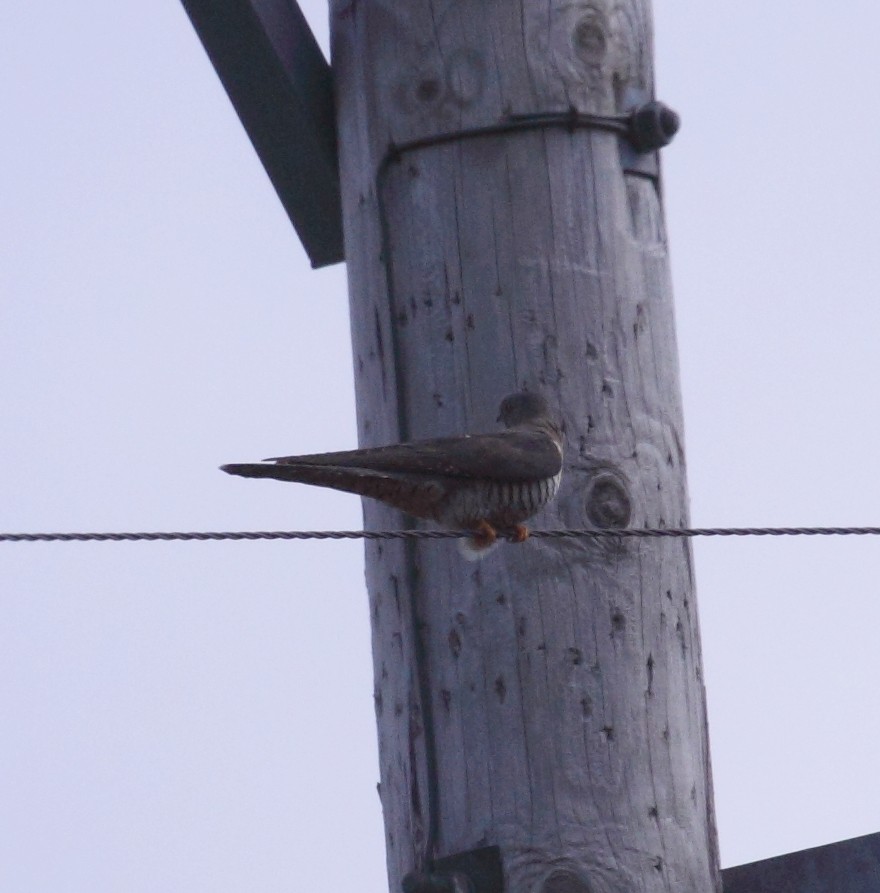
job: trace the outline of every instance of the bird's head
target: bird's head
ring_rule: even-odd
[[[505,427],[509,428],[531,423],[553,422],[554,418],[547,403],[543,397],[536,393],[518,392],[504,398],[500,405],[498,421],[503,423]]]

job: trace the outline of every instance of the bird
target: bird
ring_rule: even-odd
[[[497,419],[506,427],[504,431],[416,441],[348,451],[271,458],[259,463],[222,465],[221,471],[249,478],[269,478],[331,488],[373,498],[415,517],[431,521],[445,527],[472,531],[473,536],[459,541],[462,553],[471,560],[483,557],[495,544],[502,530],[516,543],[528,538],[528,528],[523,524],[554,498],[561,482],[563,459],[562,427],[541,395],[531,392],[516,392],[503,398]]]

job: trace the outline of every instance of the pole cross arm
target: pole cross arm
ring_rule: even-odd
[[[295,0],[181,0],[184,7],[314,267],[329,265],[344,260],[332,72]]]
[[[724,893],[876,893],[880,888],[880,832],[726,869],[722,872]]]

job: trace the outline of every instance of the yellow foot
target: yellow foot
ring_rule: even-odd
[[[477,550],[487,549],[493,545],[497,539],[497,531],[487,520],[481,520],[475,529],[473,539],[473,545]]]
[[[529,531],[526,525],[518,524],[513,527],[513,532],[509,540],[514,543],[523,543],[529,536]]]

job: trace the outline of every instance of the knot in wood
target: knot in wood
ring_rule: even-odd
[[[573,39],[575,47],[579,54],[588,61],[595,63],[601,62],[607,53],[608,43],[604,27],[595,15],[588,15],[578,21],[574,28]]]
[[[590,521],[598,527],[607,528],[623,528],[629,525],[632,512],[632,503],[624,483],[618,476],[611,472],[602,472],[594,477],[591,481],[586,501],[586,512]]]
[[[591,893],[591,888],[581,877],[572,870],[564,869],[557,869],[547,876],[538,888],[538,893]]]

